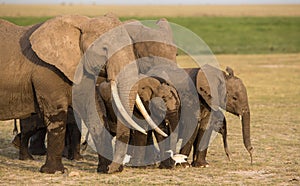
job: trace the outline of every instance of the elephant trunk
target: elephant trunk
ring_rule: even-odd
[[[251,165],[253,161],[252,160],[252,154],[254,149],[253,148],[251,144],[250,135],[250,112],[248,111],[249,112],[244,112],[241,116],[242,127],[243,139],[244,145],[248,152],[249,152],[251,160]]]

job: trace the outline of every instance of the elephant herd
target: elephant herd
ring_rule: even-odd
[[[19,147],[19,160],[33,159],[32,154],[46,154],[46,161],[39,171],[46,173],[64,172],[62,157],[78,160],[82,158],[80,153],[81,125],[85,123],[95,144],[98,155],[98,172],[107,173],[121,172],[124,168],[123,161],[126,154],[131,154],[131,165],[138,166],[154,164],[156,151],[155,144],[159,147],[158,159],[160,168],[172,168],[176,164],[171,154],[175,153],[179,139],[183,140],[179,153],[188,156],[193,149],[192,166],[199,167],[207,166],[206,156],[211,137],[216,132],[222,134],[226,155],[230,158],[227,142],[227,125],[223,110],[240,117],[242,125],[243,142],[252,159],[253,149],[250,138],[250,112],[246,88],[241,79],[235,76],[233,70],[227,66],[226,72],[207,64],[200,68],[180,69],[176,64],[177,48],[174,43],[172,29],[168,21],[163,18],[157,21],[155,28],[149,27],[136,20],[122,22],[114,15],[108,14],[100,17],[92,18],[75,15],[58,16],[39,24],[25,27],[16,25],[0,19],[0,61],[2,69],[0,77],[0,120],[20,119],[21,132],[13,139],[13,144]],[[47,132],[47,150],[44,142]],[[115,136],[115,144],[111,142]]]

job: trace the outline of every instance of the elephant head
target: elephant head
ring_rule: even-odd
[[[155,77],[148,77],[144,76],[138,83],[138,92],[144,105],[151,114],[151,118],[158,124],[160,128],[171,136],[168,139],[158,133],[154,133],[159,146],[160,150],[161,167],[166,167],[170,168],[174,166],[174,162],[170,159],[169,154],[165,152],[170,149],[174,152],[176,148],[177,136],[174,131],[179,123],[180,101],[179,95],[174,87],[162,79]],[[147,137],[138,133],[133,133],[131,143],[136,146],[140,146],[134,148],[131,153],[133,154],[132,158],[131,163],[135,165],[143,165],[155,162],[153,153],[153,149],[149,146],[147,146],[146,138],[152,139],[152,135]],[[145,151],[147,149],[152,149],[148,153],[146,157],[144,157]]]
[[[162,18],[156,22],[156,28],[151,28],[144,25],[140,22],[135,20],[130,20],[123,23],[130,36],[133,42],[134,46],[134,50],[136,57],[142,59],[139,63],[139,67],[140,73],[145,74],[153,67],[162,63],[169,62],[176,62],[177,48],[173,42],[173,35],[171,27],[169,23],[165,18]]]
[[[251,144],[250,137],[250,111],[248,101],[247,91],[245,86],[240,78],[234,76],[233,70],[228,67],[226,68],[227,74],[224,72],[216,68],[209,65],[204,65],[200,70],[199,68],[196,78],[196,83],[197,91],[209,106],[214,110],[218,110],[220,107],[225,110],[231,113],[240,117],[242,124],[243,141],[245,147],[249,153],[251,158],[251,164],[252,162],[252,156],[253,148]]]

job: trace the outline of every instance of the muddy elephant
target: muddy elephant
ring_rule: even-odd
[[[16,135],[12,142],[13,145],[19,149],[19,160],[33,160],[32,155],[45,155],[47,151],[45,144],[45,139],[47,130],[44,124],[43,118],[38,114],[33,114],[29,117],[24,119],[20,119],[20,133]],[[80,153],[80,149],[81,133],[76,122],[74,113],[72,108],[69,106],[67,116],[67,121],[65,137],[65,145],[63,153],[63,156],[71,160],[79,160],[83,158]]]
[[[138,81],[138,93],[142,102],[146,109],[147,113],[151,113],[151,118],[158,126],[162,131],[169,135],[176,127],[179,121],[180,101],[176,89],[163,80],[155,77],[145,77]],[[138,105],[136,103],[134,111],[134,120],[141,125],[144,129],[148,131],[147,135],[135,130],[131,130],[130,141],[131,149],[128,149],[128,153],[132,156],[130,163],[135,166],[141,166],[153,163],[154,162],[146,162],[145,158],[146,154],[147,139],[154,133],[158,142],[162,142],[158,145],[161,151],[161,161],[161,165],[165,167],[170,167],[174,165],[171,158],[167,157],[168,153],[164,153],[170,149],[171,142],[167,140],[163,142],[167,138],[151,128],[144,119],[142,112]],[[112,103],[112,99],[110,89],[110,84],[100,79],[98,89],[106,109],[106,114],[107,128],[112,136],[116,136],[116,126],[117,118]]]
[[[220,70],[216,68],[209,65],[205,65],[200,68],[189,69],[185,69],[194,83],[196,88],[199,95],[200,102],[208,109],[210,113],[208,117],[212,116],[216,113],[220,112],[216,104],[219,100],[219,107],[225,110],[230,113],[240,117],[242,124],[242,130],[244,146],[250,154],[251,162],[252,164],[252,158],[253,148],[251,144],[250,137],[250,110],[248,102],[247,90],[241,79],[235,76],[233,70],[227,66],[226,72]],[[194,143],[194,160],[192,164],[195,166],[207,166],[208,164],[204,157],[206,157],[208,141],[209,141],[212,130],[209,131],[209,126],[213,127],[213,124],[207,124],[209,119],[209,123],[210,122],[214,122],[213,119],[214,117],[204,119],[206,128],[200,127],[199,131],[195,132],[188,142],[183,145],[180,151],[181,154],[189,155],[192,146]],[[218,94],[214,96],[220,96],[213,101],[213,95],[212,93],[213,89],[218,90]],[[213,77],[214,82],[210,85],[207,79],[209,76]],[[218,118],[222,121],[224,117],[223,114],[219,114]],[[204,135],[208,135],[205,139],[200,142]],[[219,79],[224,78],[224,83]]]
[[[128,119],[132,114],[138,88],[132,90],[130,86],[124,86],[136,81],[138,71],[134,64],[129,68],[127,73],[117,80],[117,76],[127,65],[132,63],[135,59],[132,42],[122,23],[115,16],[109,15],[95,18],[74,15],[60,16],[47,20],[46,22],[26,27],[17,26],[4,20],[0,20],[0,37],[1,41],[0,48],[0,62],[2,69],[0,75],[0,120],[29,117],[33,113],[41,113],[47,128],[48,139],[47,146],[47,155],[45,164],[41,167],[40,172],[53,173],[65,170],[61,160],[64,143],[68,106],[75,106],[72,100],[74,89],[82,89],[89,84],[94,84],[99,69],[106,66],[107,79],[114,86],[114,99],[117,104],[126,108],[127,112],[120,112],[130,126],[144,132],[137,124]],[[122,159],[127,147],[122,144],[116,150],[113,163],[107,168],[108,172],[117,172],[120,166],[117,159]],[[118,141],[129,142],[129,130],[123,123],[118,121],[117,134]],[[84,102],[77,101],[76,109],[84,107],[87,114],[90,108],[85,106],[87,101],[94,100],[94,89],[87,89],[81,96],[86,96]],[[80,116],[88,126],[94,126],[99,123],[99,119],[79,112]],[[101,36],[101,39],[95,44],[95,40]],[[96,51],[95,55],[91,54]],[[130,104],[126,104],[129,100]]]

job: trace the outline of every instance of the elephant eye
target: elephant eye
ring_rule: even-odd
[[[237,98],[236,96],[231,97],[234,99],[232,100],[235,100],[236,102]]]

